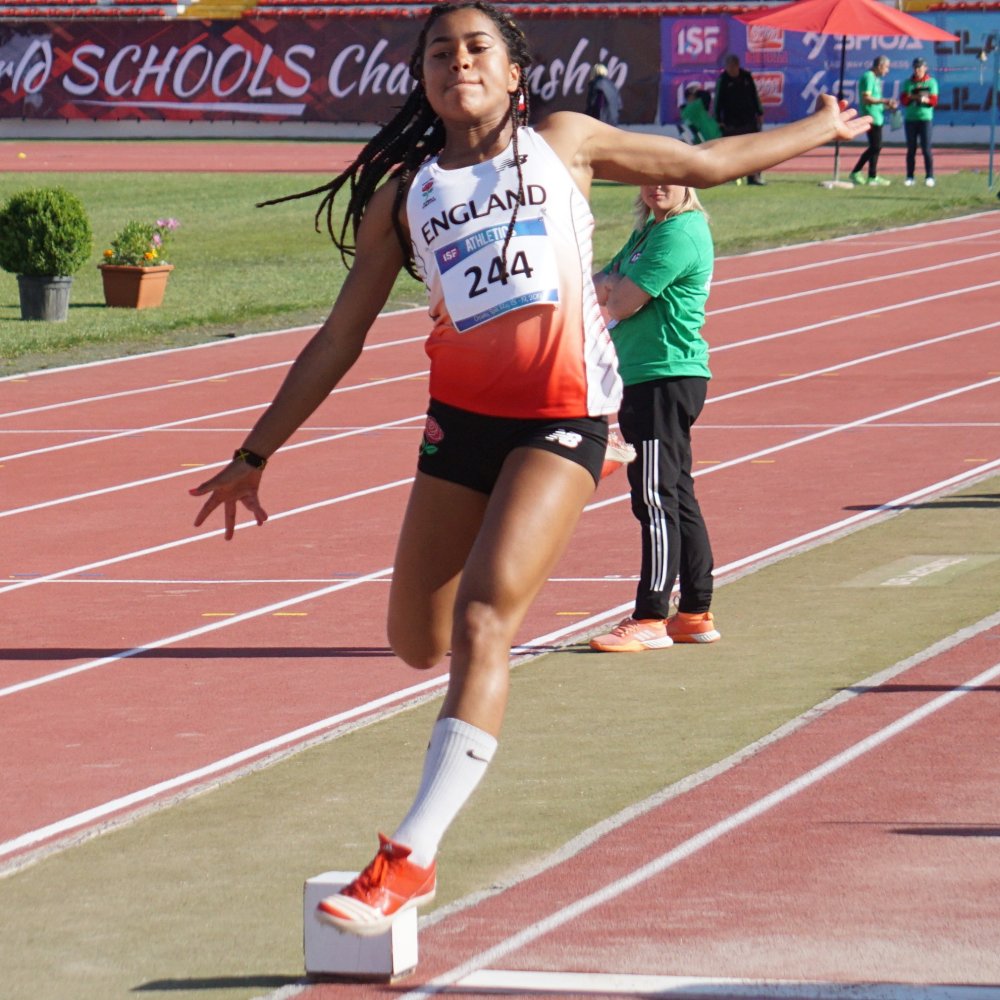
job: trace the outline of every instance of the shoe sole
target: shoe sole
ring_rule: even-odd
[[[410,899],[392,914],[375,917],[372,910],[373,918],[361,920],[356,917],[340,917],[327,911],[323,907],[324,900],[320,902],[315,912],[320,921],[346,933],[361,937],[373,937],[384,933],[390,929],[394,920],[402,913],[410,909],[423,907],[434,900],[436,893],[436,887],[428,893]]]
[[[721,638],[721,633],[716,630],[702,633],[689,633],[671,636],[674,643],[686,643],[693,644],[698,643],[702,644],[714,642]]]
[[[635,640],[627,644],[604,645],[599,643],[595,640],[591,640],[589,645],[593,650],[603,652],[622,652],[635,653],[647,651],[653,649],[667,648],[673,644],[674,640],[669,635],[658,639],[650,640]]]

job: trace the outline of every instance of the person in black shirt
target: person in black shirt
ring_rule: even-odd
[[[749,71],[741,68],[739,58],[733,53],[726,57],[723,70],[716,84],[714,114],[724,136],[741,135],[761,131],[763,122],[763,109],[753,76]],[[747,176],[748,184],[761,186],[765,183],[759,172]]]

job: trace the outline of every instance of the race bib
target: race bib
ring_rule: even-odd
[[[440,248],[435,251],[446,306],[457,332],[464,333],[505,313],[543,302],[559,303],[559,276],[555,254],[542,217],[517,221],[507,251],[507,273],[504,274],[500,255],[509,226],[489,226]]]

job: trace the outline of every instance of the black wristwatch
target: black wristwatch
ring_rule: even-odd
[[[267,463],[267,459],[253,452],[243,448],[239,448],[233,453],[233,461],[242,461],[253,468],[263,470]]]

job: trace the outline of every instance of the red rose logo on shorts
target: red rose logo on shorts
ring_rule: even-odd
[[[424,433],[424,437],[429,443],[436,444],[440,443],[444,437],[444,433],[440,426],[432,416],[428,416],[425,426]]]

